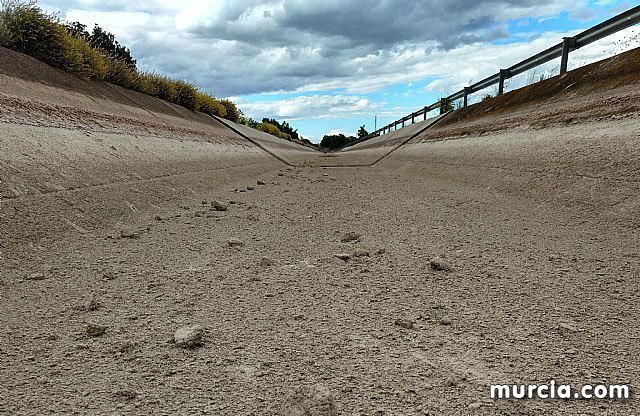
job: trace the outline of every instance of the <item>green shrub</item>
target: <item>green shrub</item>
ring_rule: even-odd
[[[240,113],[235,103],[227,99],[223,99],[219,102],[225,107],[226,111],[226,115],[225,118],[235,123],[239,122],[240,118]]]
[[[281,132],[275,125],[269,123],[263,122],[256,127],[256,129],[261,131],[272,135],[286,140],[291,140],[291,136],[289,134]]]
[[[281,132],[286,134],[289,139],[299,140],[299,136],[296,129],[295,131],[286,121],[280,122],[272,118],[263,118],[261,122],[271,124],[277,127]]]
[[[79,77],[85,80],[93,79],[104,80],[108,74],[108,65],[107,60],[100,52],[93,48],[86,40],[72,36],[67,34],[64,38],[65,52],[66,70]]]
[[[194,85],[185,81],[179,80],[172,81],[173,82],[177,92],[175,103],[184,107],[191,110],[195,110],[196,99],[198,92]]]
[[[107,67],[107,74],[104,81],[120,86],[124,88],[136,90],[136,86],[139,76],[136,71],[133,70],[125,63],[115,59],[106,59]]]
[[[154,86],[156,94],[154,96],[170,102],[175,102],[178,95],[178,91],[176,87],[174,82],[166,76],[157,74],[150,74],[150,81]]]
[[[178,93],[176,82],[167,77],[166,76],[154,73],[138,73],[135,84],[133,87],[136,91],[174,103],[177,101]],[[125,62],[120,61],[126,66],[129,67]]]
[[[18,0],[3,0],[0,4],[0,45],[7,48],[26,54],[60,68],[66,68],[66,59],[65,42],[66,30],[59,24],[59,20],[56,16],[44,13],[33,1],[26,2]]]
[[[217,100],[209,95],[204,93],[198,93],[196,99],[195,110],[206,114],[221,117],[226,117],[226,109],[219,100]]]

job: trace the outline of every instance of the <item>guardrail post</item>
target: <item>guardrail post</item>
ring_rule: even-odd
[[[415,122],[415,113],[412,113],[411,115],[412,119],[412,123],[410,124],[414,124]]]
[[[402,126],[404,129],[405,125],[405,120],[403,117],[402,122]]]
[[[561,61],[560,70],[560,74],[566,73],[568,68],[568,63],[569,53],[574,49],[576,45],[576,41],[574,37],[563,37],[563,47]]]
[[[505,80],[509,78],[509,70],[507,69],[500,69],[499,78],[499,80],[498,95],[502,95],[504,92],[504,86]]]
[[[424,115],[424,119],[426,122],[427,118],[427,108],[426,105],[423,109]]]
[[[467,107],[468,105],[468,97],[470,94],[471,87],[464,87],[463,103],[463,107]]]

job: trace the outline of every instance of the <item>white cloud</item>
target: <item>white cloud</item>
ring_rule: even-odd
[[[393,83],[410,83],[434,72],[424,67],[424,61],[433,64],[438,57],[437,50],[455,50],[508,35],[502,28],[506,19],[516,19],[525,16],[541,17],[557,15],[562,9],[572,12],[586,9],[587,0],[578,0],[569,3],[563,0],[432,0],[401,2],[386,0],[328,0],[317,2],[302,0],[141,0],[133,2],[124,0],[43,0],[42,5],[51,10],[59,10],[63,18],[80,21],[91,27],[96,22],[118,36],[132,51],[142,69],[159,71],[174,77],[192,80],[217,96],[242,95],[280,91],[318,92],[336,87],[346,89],[346,94],[358,94],[377,90]]]
[[[317,118],[340,118],[349,117],[372,113],[380,110],[386,104],[381,102],[374,103],[365,98],[359,96],[331,95],[311,95],[309,96],[302,96],[273,101],[264,101],[252,102],[239,99],[235,101],[243,110],[248,115],[255,118],[267,115],[289,120]]]
[[[232,96],[289,92],[303,95],[281,100],[237,101],[243,111],[255,118],[268,116],[291,120],[307,118],[343,118],[372,113],[390,117],[404,115],[416,109],[404,108],[387,109],[385,102],[374,102],[361,96],[399,84],[421,92],[430,91],[447,95],[560,41],[568,33],[521,34],[510,39],[523,41],[509,44],[494,44],[489,41],[506,35],[504,25],[507,20],[526,17],[543,19],[567,11],[576,16],[590,11],[588,1],[540,0],[430,0],[406,2],[393,2],[389,0],[329,0],[318,2],[299,0],[141,0],[134,2],[123,0],[47,0],[41,5],[49,10],[59,10],[63,19],[80,21],[90,27],[95,23],[112,32],[131,49],[141,69],[159,71],[174,77],[194,81],[205,90],[217,96]],[[625,33],[611,37],[599,45],[573,53],[571,63],[601,59],[607,50],[619,48]],[[326,93],[340,90],[338,96]],[[532,41],[530,35],[540,35]]]

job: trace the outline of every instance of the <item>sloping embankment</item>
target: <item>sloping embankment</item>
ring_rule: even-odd
[[[640,49],[636,49],[579,69],[465,108],[458,109],[443,119],[433,123],[434,119],[414,124],[385,135],[346,148],[341,152],[329,155],[333,164],[348,165],[366,165],[376,161],[381,157],[386,158],[389,151],[402,150],[401,144],[427,141],[479,137],[485,137],[493,133],[499,134],[520,131],[534,131],[561,126],[574,126],[615,120],[636,115],[640,112],[640,105],[637,99],[640,76]],[[417,147],[406,148],[404,154],[412,153]],[[426,125],[434,123],[427,129]]]
[[[154,98],[105,83],[85,82],[24,55],[0,48],[0,227],[1,239],[5,246],[11,242],[37,244],[38,239],[72,229],[88,233],[106,224],[164,201],[218,188],[267,171],[287,167],[284,163],[266,151],[272,148],[283,158],[295,161],[318,154],[314,150],[289,142],[262,139],[259,147],[229,129],[213,118]]]
[[[471,188],[492,189],[499,194],[517,195],[541,205],[548,203],[577,207],[582,210],[584,216],[601,215],[617,218],[633,219],[640,208],[640,130],[637,123],[640,117],[640,49],[620,55],[455,112],[440,123],[407,143],[379,164],[383,168],[412,175],[428,176],[467,185]]]

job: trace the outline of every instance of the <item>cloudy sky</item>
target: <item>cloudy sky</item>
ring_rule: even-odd
[[[353,133],[364,123],[371,132],[377,115],[379,127],[496,72],[560,41],[563,36],[574,34],[636,5],[636,1],[595,0],[251,0],[40,0],[40,6],[69,21],[79,21],[90,27],[97,23],[129,47],[142,70],[154,71],[195,82],[201,89],[219,97],[231,97],[243,111],[254,118],[271,117],[289,122],[306,137],[318,142],[327,132]],[[640,31],[635,27],[572,54],[572,66],[589,63],[640,43],[634,36]],[[524,85],[530,73],[510,82],[509,89]],[[553,71],[555,64],[537,71]]]

